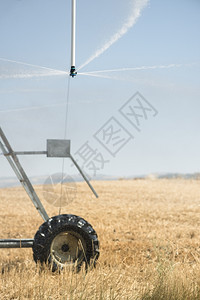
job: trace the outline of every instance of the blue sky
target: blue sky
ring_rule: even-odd
[[[79,71],[90,75],[100,75],[104,77],[85,76],[79,73],[76,78],[70,80],[70,87],[67,129],[67,138],[72,139],[72,154],[82,163],[77,151],[87,142],[94,151],[93,160],[98,153],[107,161],[104,166],[99,162],[97,173],[125,176],[162,172],[200,172],[199,112],[200,108],[200,41],[199,37],[200,19],[200,2],[196,0],[173,0],[166,1],[150,0],[143,10],[135,25],[120,39],[105,52]],[[43,69],[7,61],[0,59],[0,123],[14,149],[19,150],[46,150],[46,138],[63,138],[64,134],[66,103],[67,97],[68,75],[40,76],[32,77],[33,74],[42,74]],[[27,0],[0,0],[0,58],[66,71],[70,70],[70,46],[71,0]],[[129,19],[134,0],[116,1],[77,0],[77,10],[76,63],[77,67],[84,63],[95,51],[103,46]],[[133,138],[119,148],[114,157],[96,137],[96,133],[113,117]],[[139,132],[118,110],[138,91],[158,112],[155,117],[151,111],[147,119],[140,117],[141,127]],[[44,157],[22,157],[21,160],[25,169],[29,175],[42,175],[61,171],[62,161],[58,159],[48,159]],[[0,176],[13,176],[13,172],[4,157],[0,155]],[[138,68],[142,66],[171,66],[124,71],[97,73],[89,74],[92,71],[128,68]],[[85,164],[85,171],[94,177],[94,170]],[[18,74],[28,74],[31,78],[13,78]],[[66,164],[66,172],[75,173],[70,164]],[[121,139],[127,139],[125,134]]]

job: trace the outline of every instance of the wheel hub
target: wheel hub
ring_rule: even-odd
[[[67,244],[63,244],[61,248],[62,251],[64,252],[68,252],[69,250],[69,246]]]
[[[76,232],[70,231],[66,231],[68,232],[62,232],[55,236],[51,244],[50,251],[51,257],[54,262],[59,265],[64,266],[72,264],[75,262],[78,264],[82,262],[84,258],[84,256],[86,252],[86,245],[84,240],[81,235]]]

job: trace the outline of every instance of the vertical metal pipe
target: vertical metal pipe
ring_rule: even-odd
[[[76,27],[76,0],[72,0],[72,15],[71,20],[72,18],[71,29],[71,65],[70,76],[75,77],[77,73],[75,67],[75,43]]]
[[[76,0],[72,0],[72,16],[71,33],[71,66],[74,66],[75,68],[75,41],[76,25]]]

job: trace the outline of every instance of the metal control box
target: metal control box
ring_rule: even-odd
[[[47,157],[70,157],[70,140],[66,140],[52,139],[48,139],[47,142]]]

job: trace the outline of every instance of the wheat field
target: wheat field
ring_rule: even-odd
[[[70,299],[98,300],[109,299],[158,299],[200,299],[200,181],[196,180],[172,179],[141,180],[96,181],[92,182],[99,195],[99,199],[94,198],[85,183],[77,183],[77,198],[66,207],[62,208],[61,213],[68,213],[78,215],[90,222],[96,231],[100,242],[100,255],[97,266],[86,273],[82,270],[76,274],[67,269],[60,273],[52,273],[48,269],[42,270],[34,263],[32,256],[32,249],[0,249],[0,266],[1,272],[0,299]],[[16,188],[0,189],[0,210],[1,238],[32,238],[43,221],[24,191],[20,186]],[[43,200],[42,201],[50,217],[58,214],[58,209]],[[41,197],[41,187],[35,187],[39,194]]]

